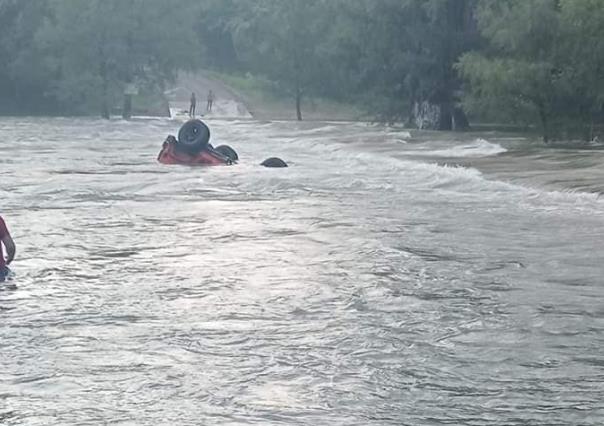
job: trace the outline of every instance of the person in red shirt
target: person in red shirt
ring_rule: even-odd
[[[16,248],[15,244],[12,238],[2,217],[0,215],[0,282],[4,281],[9,272],[8,266],[13,260],[15,256]],[[6,251],[7,257],[5,260],[3,246]]]

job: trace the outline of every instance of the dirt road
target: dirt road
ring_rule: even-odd
[[[165,92],[167,98],[169,102],[171,114],[173,118],[180,117],[188,117],[191,93],[195,93],[197,101],[196,112],[196,116],[224,118],[251,118],[252,115],[244,99],[232,89],[221,82],[207,77],[200,73],[180,73],[174,86],[169,89]],[[210,89],[214,94],[214,100],[211,112],[207,110],[207,99]]]

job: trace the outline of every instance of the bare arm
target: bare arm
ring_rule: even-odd
[[[2,239],[2,243],[3,242],[7,252],[7,256],[6,263],[8,265],[12,262],[15,256],[16,251],[16,247],[14,242],[10,234],[6,234]]]

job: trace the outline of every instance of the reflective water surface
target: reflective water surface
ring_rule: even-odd
[[[212,121],[213,144],[229,143],[242,158],[238,166],[201,169],[156,164],[155,157],[166,134],[177,132],[180,123],[166,120],[114,121],[83,119],[18,119],[0,118],[0,208],[19,247],[15,267],[17,289],[0,291],[0,424],[18,425],[601,425],[604,420],[604,201],[599,194],[597,177],[604,166],[600,152],[577,154],[574,167],[569,152],[514,154],[517,141],[485,137],[451,141],[437,134],[414,139],[406,132],[361,124]],[[280,156],[292,165],[287,169],[265,169],[257,165],[269,156]],[[526,165],[539,160],[543,174]],[[582,186],[585,192],[564,191]]]

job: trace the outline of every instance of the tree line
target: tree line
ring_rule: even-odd
[[[299,119],[303,118],[305,100],[317,96],[363,106],[371,119],[405,123],[409,126],[443,130],[468,129],[472,121],[534,125],[540,129],[545,140],[557,137],[593,137],[604,122],[604,0],[172,0],[0,0],[0,113],[77,114],[99,113],[107,118],[116,108],[128,116],[129,86],[145,93],[161,93],[179,70],[212,69],[228,73],[251,73],[269,80],[280,93],[290,97]]]

